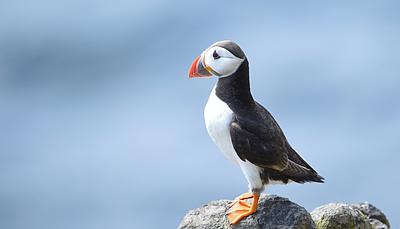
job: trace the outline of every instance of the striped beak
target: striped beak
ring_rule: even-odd
[[[200,56],[197,56],[191,65],[190,69],[189,70],[189,78],[193,78],[206,77],[212,76],[212,75],[207,69]]]

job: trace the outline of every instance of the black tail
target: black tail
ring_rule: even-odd
[[[283,171],[281,171],[290,177],[289,179],[294,181],[298,183],[313,182],[324,183],[324,178],[317,173],[296,151],[289,145],[289,149],[288,156],[290,161],[294,162],[294,164],[289,163],[288,168],[288,170],[290,170],[294,171],[294,173]]]
[[[289,176],[288,178],[293,181],[299,183],[313,182],[324,183],[324,178],[316,173],[308,175],[301,177]]]
[[[273,169],[264,168],[261,174],[260,174],[263,180],[267,183],[269,183],[269,180],[278,181],[280,181],[286,184],[287,183],[291,181],[293,181],[299,183],[313,182],[324,183],[324,178],[316,173],[315,171],[303,171],[303,173],[295,173],[292,169],[290,172],[287,170],[282,171],[278,171]]]
[[[290,160],[289,159],[287,167],[282,171],[280,171],[281,174],[288,177],[289,179],[299,183],[312,182],[316,182],[323,183],[324,178],[319,175],[316,171],[311,168],[306,167],[302,165],[300,165]]]

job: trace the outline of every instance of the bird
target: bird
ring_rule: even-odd
[[[235,198],[226,213],[227,218],[232,225],[236,224],[246,217],[256,212],[260,196],[267,185],[279,183],[286,184],[290,182],[302,183],[309,182],[315,182],[324,183],[324,178],[315,171],[290,145],[282,130],[270,112],[259,103],[254,100],[250,90],[249,69],[249,62],[244,52],[234,41],[224,40],[215,43],[204,50],[194,60],[190,66],[188,74],[190,78],[207,78],[216,77],[217,81],[210,94],[204,110],[204,116],[206,128],[210,137],[222,153],[240,167],[248,183],[249,191]]]

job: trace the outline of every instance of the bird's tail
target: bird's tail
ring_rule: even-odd
[[[312,174],[302,177],[290,177],[290,179],[298,183],[314,182],[323,183],[324,183],[324,178],[318,174]]]
[[[285,175],[290,179],[298,183],[313,182],[324,183],[324,178],[318,174],[315,170],[307,168],[294,162],[290,161],[286,169],[280,172]]]

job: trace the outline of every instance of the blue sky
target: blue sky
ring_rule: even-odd
[[[215,80],[188,80],[187,70],[195,56],[215,41],[231,38],[241,46],[249,59],[253,96],[270,110],[281,126],[293,147],[326,179],[326,183],[267,187],[266,192],[287,197],[310,210],[325,203],[369,201],[383,210],[389,218],[394,228],[398,227],[400,208],[395,203],[400,181],[397,174],[400,120],[400,81],[399,4],[395,1],[338,1],[327,3],[317,1],[268,3],[257,0],[250,4],[237,1],[205,1],[201,3],[184,1],[52,1],[40,0],[29,2],[5,0],[0,3],[0,180],[0,228],[175,228],[187,211],[215,199],[231,199],[248,189],[240,169],[226,160],[209,139],[204,126],[203,109]]]

